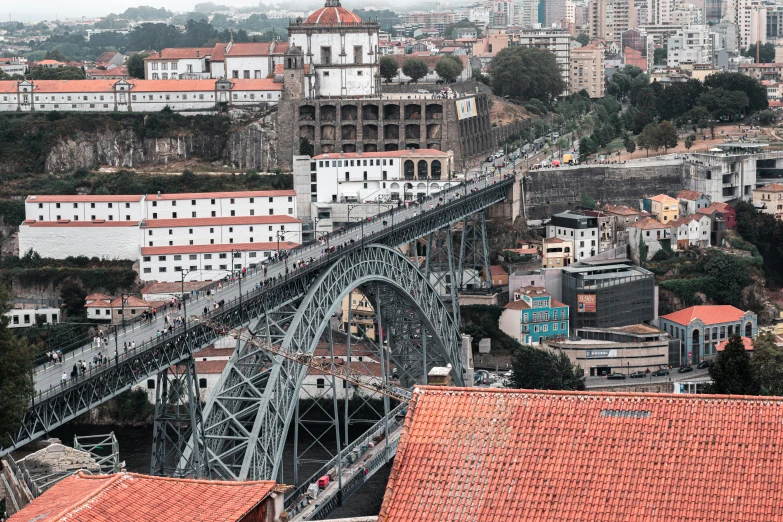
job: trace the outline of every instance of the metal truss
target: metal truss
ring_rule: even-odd
[[[479,212],[464,219],[462,223],[462,234],[460,248],[458,276],[459,291],[463,292],[491,287],[492,280],[490,270],[490,263],[488,249],[485,213]],[[483,271],[486,283],[480,278]],[[465,269],[471,269],[466,278]]]
[[[130,353],[118,356],[106,367],[85,378],[59,386],[36,396],[32,401],[17,430],[9,435],[11,444],[0,449],[0,456],[39,437],[151,377],[190,357],[193,352],[215,341],[217,334],[206,324],[194,326]],[[336,252],[325,256],[286,278],[243,295],[241,306],[237,299],[232,300],[216,311],[211,312],[206,316],[234,329],[260,319],[269,338],[283,338],[288,324],[296,315],[296,304],[312,289],[317,280],[334,266],[345,266],[344,258],[355,260],[365,246],[358,242]],[[513,177],[492,184],[404,221],[396,223],[372,235],[369,240],[379,244],[395,247],[446,227],[505,199],[515,182]],[[250,349],[250,354],[242,359],[220,378],[225,383],[220,400],[229,404],[234,387],[264,390],[268,374],[260,370],[266,364],[279,365],[264,354]],[[228,462],[230,456],[217,449],[231,443],[229,439],[208,438],[205,444],[212,449],[212,459],[219,455],[220,462]],[[246,432],[258,433],[262,425],[241,424],[237,437],[247,437]],[[242,419],[241,400],[236,399],[229,409],[231,419]],[[281,379],[295,379],[296,374],[286,375],[277,370],[274,374],[273,384],[282,391]],[[259,370],[250,372],[252,379],[245,378],[239,370],[258,365]],[[242,467],[228,466],[232,470],[248,472],[252,463],[243,461]],[[268,463],[255,462],[253,469],[268,469]],[[218,475],[230,477],[235,473],[223,470]],[[435,338],[437,331],[427,324],[427,330]],[[409,266],[404,277],[410,278]],[[212,422],[213,431],[219,426]]]
[[[205,411],[205,432],[209,465],[214,477],[245,480],[275,479],[278,475],[285,439],[307,368],[291,360],[273,355],[254,345],[243,343],[230,360],[215,393],[207,404]],[[462,384],[461,337],[452,317],[426,278],[409,259],[390,248],[380,245],[370,245],[345,254],[314,283],[298,307],[291,305],[276,315],[270,312],[257,322],[254,334],[266,339],[267,344],[280,346],[280,350],[292,353],[313,354],[323,332],[328,328],[333,313],[353,288],[371,283],[393,289],[433,334],[433,344],[453,366],[455,382]]]
[[[203,454],[199,452],[194,454],[192,459],[182,459],[182,453],[194,438],[202,441],[199,447],[204,448],[201,402],[195,363],[192,357],[157,374],[155,416],[153,428],[153,440],[150,475],[157,476],[200,477],[208,475]],[[185,468],[180,467],[180,463],[187,464]]]

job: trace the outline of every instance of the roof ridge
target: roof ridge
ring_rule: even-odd
[[[106,482],[94,490],[89,493],[75,503],[65,507],[54,517],[50,520],[56,521],[67,516],[71,512],[84,506],[88,502],[114,484],[114,483],[123,479],[122,473],[117,473],[107,480],[105,475],[86,475],[83,470],[78,470],[78,479],[88,479],[103,480]]]

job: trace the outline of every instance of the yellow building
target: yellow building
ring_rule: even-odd
[[[369,301],[361,291],[355,289],[342,300],[342,315],[341,319],[343,328],[347,333],[348,329],[348,324],[350,320],[350,333],[356,336],[365,336],[372,340],[376,340],[375,323],[375,313]]]
[[[754,205],[765,213],[772,215],[778,220],[783,219],[783,184],[773,183],[753,190],[753,201]]]
[[[542,256],[542,268],[562,268],[570,265],[573,261],[573,241],[561,239],[556,237],[543,239]]]
[[[679,200],[664,194],[661,194],[648,199],[650,200],[650,211],[660,223],[667,224],[678,219],[679,217]]]
[[[569,68],[570,80],[570,92],[577,93],[584,89],[589,94],[590,98],[601,98],[604,96],[605,70],[605,60],[604,55],[605,47],[602,42],[598,41],[584,46],[570,50],[570,58],[571,64]]]

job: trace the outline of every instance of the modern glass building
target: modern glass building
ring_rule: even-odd
[[[639,267],[626,264],[612,264],[600,266],[572,266],[563,268],[562,283],[562,300],[571,310],[571,330],[591,327],[603,328],[653,322],[655,316],[656,306],[654,276],[651,272]]]

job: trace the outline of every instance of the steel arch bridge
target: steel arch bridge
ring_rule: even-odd
[[[344,255],[318,278],[305,296],[293,299],[274,310],[267,310],[255,323],[255,333],[276,349],[291,353],[313,354],[323,332],[328,328],[331,317],[346,295],[359,286],[369,288],[382,322],[387,330],[392,358],[398,366],[405,366],[403,359],[407,349],[405,324],[410,318],[400,311],[412,312],[428,332],[432,332],[433,346],[437,354],[428,357],[430,367],[445,361],[451,364],[455,381],[462,384],[461,336],[451,314],[427,279],[409,259],[390,247],[373,244]],[[249,480],[273,479],[278,476],[286,436],[307,368],[282,357],[272,355],[261,347],[244,342],[240,342],[204,412],[204,438],[206,442],[206,462],[213,478]],[[425,368],[411,369],[420,377],[426,373]]]
[[[446,197],[443,205],[372,232],[372,245],[352,244],[266,286],[240,295],[205,317],[229,328],[251,327],[268,342],[287,350],[310,349],[307,338],[315,339],[348,286],[360,286],[382,311],[379,315],[386,327],[391,358],[401,371],[400,383],[408,387],[419,381],[429,367],[449,363],[459,369],[457,314],[450,314],[429,284],[432,236],[443,230],[450,237],[452,224],[480,216],[487,207],[506,198],[516,180],[512,177],[473,185],[470,191],[458,189],[461,198]],[[175,442],[156,432],[153,453],[160,465],[152,473],[167,473],[163,463],[171,453],[180,465],[179,473],[230,478],[275,478],[280,468],[279,453],[291,415],[291,404],[305,372],[242,343],[221,379],[221,390],[207,406],[203,417],[197,400],[185,413],[185,420],[167,419],[172,423],[181,422],[181,434],[192,441],[186,449],[174,448]],[[71,420],[124,391],[157,375],[159,392],[171,368],[193,363],[192,353],[222,337],[204,322],[193,322],[170,337],[114,358],[111,365],[97,369],[86,377],[43,392],[33,400],[9,446],[0,448],[0,456]],[[430,238],[425,275],[392,248],[424,237]],[[188,389],[193,395],[195,372],[186,369],[177,373],[189,377]],[[157,400],[166,406],[166,388]],[[451,248],[451,239],[440,243]],[[453,376],[459,383],[461,370]],[[454,301],[454,284],[449,288]]]

